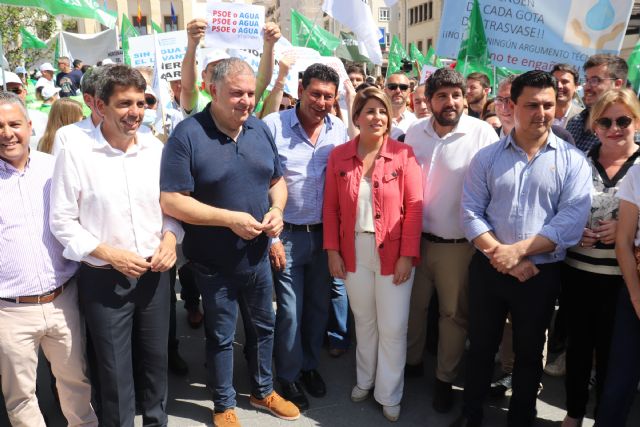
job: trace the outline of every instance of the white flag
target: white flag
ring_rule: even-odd
[[[376,24],[373,18],[371,10],[364,0],[324,0],[322,8],[323,11],[350,29],[359,41],[363,43],[370,59],[374,63],[378,65],[382,65],[382,54],[379,43],[380,35]],[[384,0],[388,2],[393,0]]]

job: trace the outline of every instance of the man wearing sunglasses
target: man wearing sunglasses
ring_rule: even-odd
[[[588,126],[590,108],[594,105],[602,93],[609,89],[622,87],[625,84],[628,71],[628,66],[625,60],[618,56],[610,54],[597,54],[588,58],[583,67],[585,73],[584,90],[584,95],[583,99],[586,109],[568,121],[566,128],[572,135],[576,143],[577,147],[587,154],[594,145],[599,143],[597,136]]]
[[[38,110],[27,109],[28,113],[32,123],[31,137],[29,143],[30,148],[36,150],[40,139],[44,133],[48,119],[48,115]],[[27,90],[22,80],[18,75],[9,71],[5,71],[4,76],[6,83],[7,92],[10,92],[18,96],[18,97],[26,108],[26,104]],[[2,87],[3,83],[2,73],[0,73],[0,88]]]
[[[390,134],[391,138],[396,139],[405,134],[410,125],[417,120],[414,114],[407,110],[407,100],[410,93],[410,87],[409,80],[405,74],[401,72],[396,72],[387,79],[384,90],[391,101],[392,110],[392,128]]]

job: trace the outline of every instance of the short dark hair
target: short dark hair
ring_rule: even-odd
[[[77,66],[83,63],[83,61],[79,59],[74,59],[73,63],[73,67],[75,68],[79,67]]]
[[[606,64],[610,79],[611,78],[619,79],[625,82],[628,72],[628,66],[626,61],[617,55],[609,54],[597,54],[589,57],[583,66],[584,71],[590,68]]]
[[[468,75],[466,79],[467,81],[470,80],[475,80],[479,82],[482,86],[485,89],[490,87],[490,81],[487,75],[483,73],[479,72],[473,72]]]
[[[366,76],[364,70],[362,66],[355,64],[351,64],[353,65],[348,66],[346,70],[347,74],[357,73],[363,76],[363,80]]]
[[[361,83],[357,88],[355,88],[356,93],[357,93],[369,87],[377,87],[375,84],[369,83],[365,81],[366,82]]]
[[[107,104],[108,104],[110,96],[115,92],[118,87],[124,88],[128,88],[132,87],[140,91],[144,92],[146,88],[146,82],[140,71],[127,65],[114,65],[101,72],[99,78],[99,84],[96,89],[98,98]]]
[[[550,72],[552,74],[553,74],[558,71],[561,72],[568,73],[572,75],[574,80],[574,84],[578,85],[579,79],[579,73],[577,69],[572,65],[564,63],[559,63],[554,65]]]
[[[460,88],[463,94],[466,92],[466,84],[462,74],[455,70],[443,68],[440,68],[433,73],[426,82],[426,95],[428,99],[431,99],[436,92],[441,88],[446,87],[455,87]]]
[[[541,89],[548,88],[552,88],[557,96],[557,82],[554,76],[549,72],[538,70],[532,70],[519,75],[513,81],[510,94],[511,100],[515,103],[525,87],[533,87]]]
[[[311,79],[316,79],[325,82],[333,83],[337,89],[339,85],[339,77],[336,71],[332,68],[324,64],[318,63],[314,63],[307,68],[304,72],[302,78],[302,86],[305,90],[310,83]]]

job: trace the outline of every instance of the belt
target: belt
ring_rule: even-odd
[[[55,300],[62,293],[65,288],[69,284],[69,280],[56,289],[40,295],[24,296],[13,298],[0,298],[2,300],[8,302],[19,304],[44,304],[49,303]]]
[[[445,239],[438,236],[436,236],[430,233],[422,233],[422,237],[428,241],[435,243],[444,243],[448,244],[457,243],[466,243],[469,241],[465,238],[455,239]]]
[[[288,223],[284,222],[284,230],[287,231],[298,231],[311,232],[322,231],[323,229],[323,225],[322,223],[314,224],[306,224],[301,225]]]

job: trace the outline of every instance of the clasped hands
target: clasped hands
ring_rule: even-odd
[[[539,273],[539,270],[534,263],[524,256],[523,251],[515,244],[508,245],[506,244],[498,244],[492,248],[484,250],[485,255],[489,257],[491,265],[497,270],[504,274],[508,274],[516,278],[521,282],[525,282]]]
[[[258,222],[252,215],[244,212],[234,212],[230,226],[231,230],[240,237],[245,240],[249,240],[253,239],[264,232],[268,237],[278,237],[284,226],[282,212],[278,209],[272,209],[264,215],[262,222]]]

